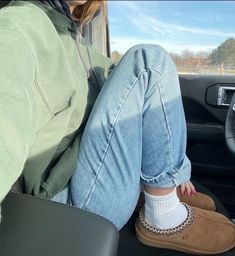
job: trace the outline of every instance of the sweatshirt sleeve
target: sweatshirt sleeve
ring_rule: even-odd
[[[115,65],[109,57],[107,57],[99,52],[92,46],[90,48],[91,57],[91,61],[94,69],[99,81],[100,85],[102,86],[105,82],[112,71],[114,69]]]
[[[18,32],[11,29],[0,28],[0,202],[2,201],[11,188],[14,183],[22,173],[24,165],[29,153],[29,149],[34,139],[36,132],[36,110],[34,98],[33,87],[35,79],[35,62],[29,46],[23,36],[23,35]]]

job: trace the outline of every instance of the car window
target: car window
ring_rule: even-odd
[[[107,6],[105,6],[105,8],[101,11],[96,14],[93,20],[89,24],[85,26],[85,33],[87,41],[90,45],[92,45],[101,53],[107,56],[111,55],[110,54],[110,50],[108,42],[108,32],[109,32],[107,24]]]
[[[166,49],[171,55],[175,63],[180,74],[192,74],[231,75],[235,75],[235,32],[234,28],[235,20],[235,2],[231,1],[109,1],[108,9],[109,13],[109,18],[110,38],[112,57],[115,62],[118,62],[121,57],[131,46],[141,43],[151,43],[160,45]]]

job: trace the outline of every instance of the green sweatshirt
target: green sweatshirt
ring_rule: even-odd
[[[89,79],[79,56],[71,31],[72,23],[65,15],[61,14],[52,8],[37,1],[21,1],[17,0],[0,10],[0,139],[0,201],[6,196],[14,182],[20,177],[26,193],[46,198],[50,198],[63,189],[74,172],[80,139],[88,116],[100,89],[94,79]],[[90,48],[92,62],[101,85],[104,83],[113,63],[106,57]],[[79,47],[84,58],[88,64],[87,48],[81,43]]]

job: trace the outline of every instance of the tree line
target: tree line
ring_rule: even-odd
[[[229,38],[229,39],[222,43],[222,44],[212,51],[212,52],[209,56],[210,62],[214,65],[220,65],[222,64],[226,66],[235,66],[235,39],[233,38]]]
[[[233,38],[229,38],[218,46],[215,50],[214,48],[211,52],[202,52],[196,53],[196,54],[188,50],[184,50],[181,54],[171,54],[171,55],[177,66],[192,66],[197,68],[209,66],[217,66],[225,69],[231,69],[229,68],[235,69],[235,39]]]
[[[196,70],[198,70],[203,67],[208,67],[217,66],[218,68],[225,69],[231,69],[235,70],[235,39],[233,38],[229,38],[218,46],[218,47],[214,49],[210,52],[201,52],[195,53],[187,49],[183,50],[181,54],[171,53],[170,54],[175,63],[177,67],[185,67],[190,68]],[[112,54],[112,60],[116,63],[118,63],[122,56],[122,54],[115,50]]]

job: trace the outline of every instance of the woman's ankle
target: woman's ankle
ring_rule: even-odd
[[[145,220],[147,223],[155,228],[162,229],[169,229],[174,228],[182,224],[186,219],[188,214],[187,211],[186,207],[180,202],[176,192],[176,188],[173,188],[172,192],[169,193],[165,195],[161,195],[165,191],[161,191],[160,195],[152,195],[148,194],[145,190],[145,206],[144,210]]]
[[[152,187],[144,185],[144,191],[148,194],[150,195],[163,196],[167,195],[173,192],[175,188],[164,188]]]

